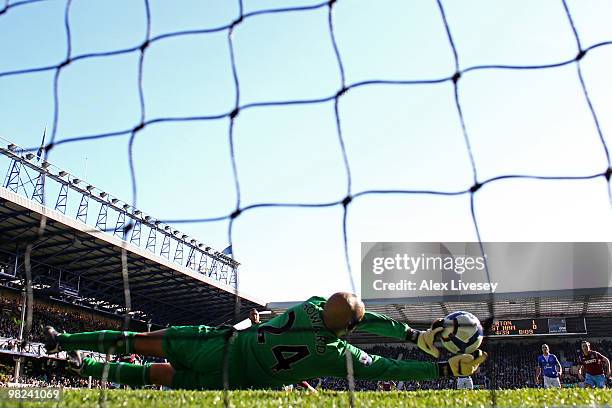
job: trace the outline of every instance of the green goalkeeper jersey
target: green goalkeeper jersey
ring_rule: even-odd
[[[438,378],[438,369],[435,363],[406,360],[397,360],[371,355],[339,338],[325,327],[323,321],[323,308],[327,299],[320,297],[313,297],[305,302],[291,308],[281,315],[274,318],[267,322],[238,333],[231,348],[240,354],[240,359],[233,359],[232,372],[238,374],[236,379],[242,386],[273,387],[295,383],[308,379],[322,377],[346,377],[347,371],[346,351],[350,351],[355,379],[396,380],[421,380]],[[394,320],[381,314],[366,312],[362,321],[358,324],[357,329],[378,335],[406,340],[409,325]]]

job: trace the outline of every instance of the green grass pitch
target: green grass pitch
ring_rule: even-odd
[[[355,392],[355,407],[492,407],[492,392],[480,390],[474,391],[444,390],[440,391],[389,392]],[[105,392],[106,400],[102,405],[108,408],[131,407],[158,407],[162,408],[179,407],[224,407],[224,392],[210,391],[201,391],[109,390]],[[505,390],[495,392],[497,407],[505,407],[606,406],[612,406],[612,390],[562,389],[558,390],[521,389],[523,390]],[[298,407],[349,407],[349,394],[345,392],[324,391],[314,394],[298,391],[289,392],[277,391],[235,391],[227,393],[232,407],[259,407],[263,408]],[[0,400],[0,407],[97,407],[100,400],[100,390],[65,390],[59,402],[20,402],[13,400]]]

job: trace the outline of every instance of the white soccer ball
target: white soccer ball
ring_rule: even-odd
[[[459,354],[472,353],[480,347],[483,339],[483,330],[479,319],[471,313],[462,311],[457,311],[446,316],[443,321],[443,329],[440,336],[443,345],[450,353]]]

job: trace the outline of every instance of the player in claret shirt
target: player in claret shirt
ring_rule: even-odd
[[[606,378],[610,377],[610,363],[609,359],[598,352],[591,349],[591,344],[587,341],[581,341],[581,352],[578,359],[579,369],[579,376],[580,380],[585,382],[585,386],[592,388],[605,388]],[[586,371],[586,375],[582,375],[584,371]]]
[[[440,353],[434,345],[435,336],[444,328],[438,324],[425,331],[414,330],[407,325],[380,314],[366,312],[363,302],[354,294],[339,292],[329,298],[313,297],[267,322],[242,331],[236,331],[233,327],[177,326],[151,333],[140,333],[109,331],[69,334],[47,327],[45,344],[48,354],[60,351],[88,350],[102,352],[133,353],[166,358],[170,363],[155,363],[142,366],[120,363],[109,363],[108,380],[129,385],[155,384],[181,389],[220,389],[224,387],[224,366],[227,366],[227,383],[230,388],[277,388],[283,385],[300,383],[304,379],[327,377],[347,377],[347,360],[352,362],[354,377],[358,379],[385,380],[424,380],[442,377],[471,375],[486,358],[487,354],[477,349],[473,354],[456,355],[444,362],[425,362],[409,360],[396,360],[368,354],[341,338],[356,329],[383,336],[392,337],[415,343],[421,350],[437,358]],[[101,378],[105,365],[81,356],[79,352],[70,352],[69,367],[81,375]]]

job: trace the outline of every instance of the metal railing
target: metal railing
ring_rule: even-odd
[[[8,169],[4,180],[3,187],[64,215],[71,213],[74,219],[138,247],[145,249],[157,256],[200,273],[236,289],[236,276],[239,263],[231,257],[206,245],[119,199],[107,192],[57,167],[44,159],[44,154],[36,154],[0,137],[0,153],[8,159]],[[90,215],[93,210],[97,212],[94,224]]]

